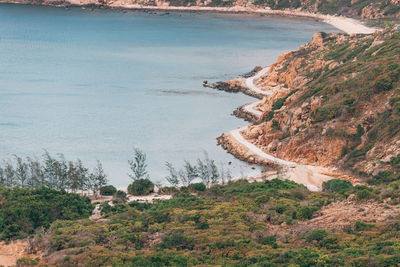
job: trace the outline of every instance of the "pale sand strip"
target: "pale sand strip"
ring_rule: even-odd
[[[273,93],[262,90],[256,86],[254,82],[263,75],[267,73],[270,67],[266,67],[257,72],[256,75],[250,77],[245,80],[245,86],[249,89],[258,94],[266,96],[271,96],[272,94]],[[255,109],[255,107],[262,101],[260,100],[244,105],[243,108],[245,111],[255,115],[257,118],[261,118],[261,117],[263,113],[260,111]]]
[[[106,6],[106,7],[126,9],[139,10],[168,11],[197,11],[231,13],[245,13],[265,15],[273,15],[295,17],[309,18],[325,22],[348,34],[370,34],[377,30],[381,30],[379,28],[371,27],[364,25],[358,20],[342,16],[322,15],[324,14],[306,12],[297,10],[274,10],[267,8],[261,8],[237,6],[229,7],[217,7],[189,6],[191,7],[161,5],[157,6],[149,6],[137,4],[127,4],[122,0],[116,0],[116,1]],[[83,7],[87,5],[99,5],[98,0],[71,0],[58,3],[53,3],[49,2],[41,5],[59,6],[63,7],[67,5],[79,6]],[[30,2],[26,0],[0,0],[0,3],[25,4],[30,4]]]
[[[285,177],[281,177],[293,181],[297,183],[305,185],[310,191],[321,191],[323,182],[336,178],[335,174],[331,176],[326,174],[332,174],[331,169],[317,166],[305,165],[301,165],[294,162],[283,160],[266,153],[256,146],[244,138],[241,132],[246,130],[246,126],[229,132],[230,136],[240,145],[246,148],[254,156],[282,166],[285,168]],[[270,96],[272,92],[267,92],[262,90],[255,85],[254,81],[263,75],[268,72],[268,67],[261,69],[255,76],[246,79],[245,84],[249,89],[263,95]],[[255,106],[261,101],[256,101],[244,106],[245,111],[253,114],[259,118],[262,116],[262,111],[255,110]]]
[[[243,106],[244,111],[245,111],[252,114],[256,116],[256,118],[260,119],[263,113],[260,111],[255,109],[255,107],[262,101],[256,101],[251,103],[250,103]]]
[[[325,22],[348,34],[369,34],[379,29],[378,28],[370,27],[364,25],[359,21],[349,18],[341,16],[324,15],[322,14],[293,10],[277,10],[237,6],[231,7],[210,7],[194,6],[190,7],[172,6],[150,6],[135,4],[125,4],[118,1],[110,5],[110,7],[140,10],[181,11],[209,11],[231,13],[248,13],[266,15],[274,15],[309,18]]]

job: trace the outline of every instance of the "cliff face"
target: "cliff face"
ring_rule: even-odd
[[[15,0],[11,1],[7,0],[0,0],[0,2],[16,2],[28,4],[59,5],[63,6],[74,5],[94,5],[103,6],[122,7],[128,5],[139,5],[165,7],[170,6],[179,6],[188,7],[193,6],[206,7],[231,7],[236,6],[254,8],[268,8],[278,10],[288,9],[322,13],[324,14],[341,15],[349,17],[353,17],[369,19],[389,18],[400,18],[400,0],[307,0]]]
[[[400,155],[400,31],[388,30],[371,35],[349,36],[338,34],[327,35],[322,33],[316,34],[311,42],[298,50],[282,55],[277,62],[271,65],[269,72],[256,82],[261,89],[277,91],[272,97],[262,101],[260,109],[265,111],[260,124],[250,125],[245,134],[248,139],[263,150],[280,158],[307,164],[316,164],[324,166],[333,165],[352,170],[353,172],[377,177],[381,179],[393,179],[398,176]]]

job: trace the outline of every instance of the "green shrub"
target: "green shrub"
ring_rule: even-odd
[[[25,257],[18,259],[16,263],[16,266],[19,267],[36,266],[39,264],[39,259],[34,259],[26,257]]]
[[[307,220],[312,218],[313,212],[314,212],[312,207],[306,206],[304,206],[300,208],[298,212],[298,218],[300,219]]]
[[[321,122],[327,120],[333,119],[339,116],[339,106],[337,105],[326,105],[328,106],[323,106],[319,107],[314,111],[312,115],[313,115],[315,122]]]
[[[389,80],[385,78],[380,78],[382,79],[377,80],[374,87],[375,92],[379,93],[382,92],[391,90],[393,87],[392,81]]]
[[[356,193],[357,198],[361,200],[364,199],[372,198],[370,197],[373,195],[370,191],[366,189],[363,189],[357,192]]]
[[[188,187],[190,191],[197,191],[204,192],[206,189],[206,187],[204,183],[193,183],[195,184],[190,184]]]
[[[153,192],[154,192],[154,184],[148,179],[138,179],[128,186],[128,192],[133,195],[137,195],[139,196],[143,195],[147,195]]]
[[[321,229],[316,229],[312,231],[307,233],[305,236],[305,237],[308,242],[314,241],[322,241],[326,236],[327,238],[328,234],[325,230]]]
[[[91,214],[94,207],[90,202],[89,198],[80,196],[80,195],[63,191],[59,191],[47,188],[29,189],[13,188],[15,189],[5,189],[0,187],[0,240],[14,238],[23,238],[33,233],[36,229],[41,227],[48,228],[53,221],[60,220],[72,220],[84,218],[88,218]]]
[[[118,201],[126,202],[128,198],[127,199],[127,195],[126,192],[119,190],[114,194],[114,199]]]
[[[196,229],[205,230],[205,229],[209,229],[209,225],[207,221],[200,221],[195,224]]]
[[[351,183],[349,181],[341,179],[333,179],[323,183],[323,190],[325,191],[337,193],[342,194],[346,194],[352,191],[353,187]]]
[[[369,229],[375,226],[372,224],[365,223],[361,221],[357,221],[354,226],[354,229],[357,231],[364,231]]]
[[[376,175],[372,178],[374,178],[374,183],[378,184],[381,183],[386,183],[394,181],[399,179],[400,177],[400,175],[394,173],[393,171],[389,170],[384,170],[386,171],[381,171]]]
[[[263,237],[260,241],[261,244],[266,245],[270,245],[274,247],[275,248],[277,248],[276,237],[276,235],[273,235],[269,236]]]
[[[101,187],[100,190],[100,194],[106,196],[110,196],[114,195],[117,191],[117,190],[114,186],[110,185],[106,185],[108,186]]]
[[[185,236],[183,230],[173,230],[167,235],[162,238],[162,242],[159,245],[160,248],[183,250],[188,249],[188,250],[192,250],[194,246],[193,242]]]

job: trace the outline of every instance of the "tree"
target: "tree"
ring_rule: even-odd
[[[104,172],[102,165],[100,161],[97,161],[97,165],[94,169],[93,174],[92,172],[89,176],[89,183],[94,195],[97,195],[97,192],[108,183],[107,175]]]
[[[0,166],[0,186],[4,186],[6,185],[5,182],[6,182],[5,173],[4,169]]]
[[[59,160],[56,160],[55,169],[55,176],[54,180],[55,188],[59,190],[66,189],[68,186],[68,164],[63,154],[58,154]]]
[[[164,178],[170,183],[170,184],[174,186],[178,186],[179,184],[178,172],[176,170],[172,165],[171,163],[167,162],[165,164],[168,170],[169,174],[170,175]]]
[[[128,174],[131,179],[135,181],[135,180],[144,179],[149,179],[149,176],[147,171],[146,154],[140,150],[136,148],[134,150],[135,155],[133,160],[129,160],[128,162],[132,173]]]
[[[44,171],[43,169],[44,174],[45,186],[47,186],[51,188],[55,188],[56,180],[55,182],[56,172],[56,168],[57,160],[52,157],[51,156],[48,151],[45,151],[44,155],[43,153],[44,165]]]
[[[36,159],[33,159],[29,157],[27,158],[28,164],[28,169],[30,178],[28,182],[28,187],[37,187],[44,186],[45,184],[44,172],[43,167],[40,162]]]
[[[185,169],[185,178],[187,185],[190,185],[194,179],[198,178],[198,174],[196,166],[193,165],[189,162],[185,160],[184,171]]]
[[[210,182],[211,178],[211,174],[209,169],[206,162],[205,164],[201,159],[198,159],[197,162],[197,169],[199,178],[201,179],[204,184],[208,185]],[[207,163],[207,158],[206,157],[206,161]]]
[[[16,167],[14,173],[15,171],[15,178],[19,186],[23,188],[27,186],[28,178],[28,166],[21,157],[14,155],[14,156],[16,160]]]
[[[220,177],[218,171],[218,169],[214,161],[215,160],[208,160],[208,165],[210,170],[211,176],[210,175],[211,181],[212,184],[217,183]]]
[[[88,169],[83,166],[82,161],[78,159],[75,164],[71,161],[69,162],[68,166],[68,181],[69,187],[74,193],[78,190],[82,190],[86,189],[88,173]]]
[[[14,187],[16,183],[15,178],[15,173],[14,168],[11,162],[9,161],[5,162],[4,176],[5,178],[5,186],[11,188],[13,188]]]

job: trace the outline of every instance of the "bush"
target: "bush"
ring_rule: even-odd
[[[313,240],[320,242],[318,241],[322,241],[326,236],[327,238],[328,234],[325,230],[320,229],[316,229],[306,234],[305,237],[308,242],[315,241]]]
[[[323,190],[326,191],[335,193],[344,194],[351,192],[351,191],[353,187],[350,181],[345,180],[341,179],[333,179],[323,183]]]
[[[181,250],[187,249],[192,250],[194,246],[191,240],[186,237],[183,233],[183,230],[174,230],[164,237],[163,237],[162,241],[159,245],[160,248],[174,249]]]
[[[188,187],[190,191],[197,191],[204,192],[206,189],[206,187],[204,183],[195,183],[188,186]]]
[[[374,89],[377,93],[391,90],[393,86],[392,81],[391,81],[387,79],[383,78],[376,81]]]
[[[363,199],[367,199],[371,198],[373,194],[368,190],[367,189],[363,189],[357,192],[356,193],[357,198],[361,200]]]
[[[304,206],[300,208],[298,214],[298,218],[301,219],[305,220],[310,219],[312,218],[313,212],[314,212],[312,208],[308,206]]]
[[[312,115],[313,115],[315,122],[321,122],[327,120],[333,119],[339,116],[339,106],[337,105],[330,105],[326,106],[322,106],[317,108]]]
[[[63,191],[59,191],[47,188],[29,189],[22,189],[18,188],[12,189],[5,189],[0,187],[0,240],[15,238],[24,238],[35,231],[35,229],[42,227],[48,228],[53,221],[60,220],[72,220],[84,218],[88,218],[91,214],[94,207],[90,202],[89,198],[80,196],[80,195]]]
[[[37,266],[39,264],[39,260],[37,259],[27,258],[29,257],[24,257],[19,259],[18,258],[16,265],[18,267],[35,266]]]
[[[117,191],[117,190],[114,186],[110,185],[106,185],[108,186],[101,187],[100,190],[100,194],[104,196],[110,196],[114,195]]]
[[[139,195],[139,196],[143,195],[147,195],[153,192],[154,192],[154,184],[148,179],[138,179],[128,186],[128,192],[133,195]]]
[[[119,190],[115,193],[114,198],[115,200],[119,201],[126,202],[128,198],[127,199],[127,195],[126,192]]]
[[[375,226],[372,224],[368,224],[361,221],[357,221],[354,226],[354,229],[357,231],[364,231],[369,229]]]
[[[270,245],[274,248],[277,248],[276,237],[276,235],[270,235],[272,236],[267,236],[261,239],[260,243],[264,245]]]

